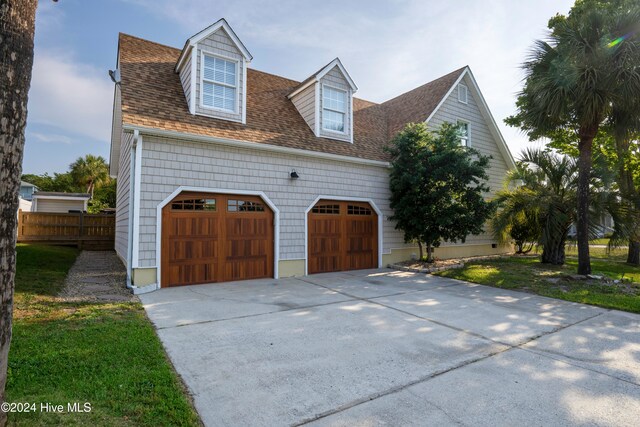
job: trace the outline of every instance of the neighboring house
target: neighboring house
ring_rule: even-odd
[[[600,238],[604,237],[609,236],[614,232],[615,223],[612,216],[610,214],[606,213],[599,218],[597,227],[595,230],[595,235]],[[577,232],[576,225],[572,224],[569,230],[568,234],[570,238],[577,238]]]
[[[469,68],[464,67],[379,105],[353,96],[358,88],[339,59],[335,59],[302,82],[247,68],[252,56],[224,19],[188,39],[182,50],[123,34],[119,36],[117,65],[121,81],[115,87],[110,172],[117,179],[116,250],[127,266],[132,285],[144,291],[160,287],[267,277],[281,277],[351,269],[375,268],[409,258],[418,251],[414,244],[404,244],[403,235],[390,220],[389,159],[383,148],[406,123],[425,121],[434,128],[445,122],[458,123],[467,131],[461,142],[491,156],[489,184],[493,190],[501,189],[506,171],[515,164]],[[470,236],[464,244],[445,244],[434,253],[441,258],[506,252],[490,235]]]
[[[21,198],[25,200],[30,201],[32,200],[32,195],[39,189],[34,185],[24,181],[21,181],[20,190],[19,194]]]
[[[32,212],[44,212],[67,213],[70,211],[86,211],[90,195],[85,193],[44,192],[35,192],[33,196]]]
[[[19,211],[27,212],[31,212],[32,208],[32,201],[23,199],[21,196],[19,199]]]

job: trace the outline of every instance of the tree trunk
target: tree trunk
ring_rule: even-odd
[[[565,261],[565,241],[560,242],[556,242],[550,245],[546,245],[543,249],[541,260],[542,263],[557,265],[563,265]]]
[[[426,262],[428,263],[432,263],[434,262],[433,257],[433,247],[431,244],[427,244],[427,258]]]
[[[592,148],[593,140],[597,131],[597,125],[589,128],[580,128],[579,157],[578,163],[579,171],[577,194],[577,221],[576,228],[577,232],[578,254],[578,274],[590,274],[591,270],[589,250],[589,234],[588,230],[590,181],[590,177],[592,166]]]
[[[421,242],[419,241],[418,240],[419,252],[419,261],[422,262],[423,260],[423,246]]]
[[[33,60],[33,48],[37,0],[0,0],[0,183],[0,260],[0,294],[1,302],[0,325],[0,400],[5,403],[5,391],[12,326],[13,298],[16,261],[17,212],[19,203],[18,199],[25,137],[24,137],[27,115],[27,97],[31,79]],[[7,420],[6,413],[0,410],[0,425],[5,425]]]
[[[635,241],[631,240],[629,241],[628,254],[627,263],[636,266],[640,266],[640,241]]]

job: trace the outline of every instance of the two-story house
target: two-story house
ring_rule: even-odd
[[[337,57],[301,82],[249,68],[252,56],[224,18],[188,39],[181,50],[121,33],[119,37],[111,151],[111,174],[117,177],[116,251],[128,268],[130,284],[139,292],[171,286],[382,267],[392,262],[408,259],[417,252],[414,245],[404,243],[403,235],[388,218],[392,215],[389,205],[389,159],[383,148],[406,123],[423,121],[435,127],[445,122],[458,123],[465,131],[461,142],[492,156],[489,185],[494,189],[501,188],[505,172],[515,164],[469,68],[464,67],[379,105],[355,97],[358,87]],[[505,252],[488,233],[471,237],[463,244],[447,244],[435,251],[440,258]]]

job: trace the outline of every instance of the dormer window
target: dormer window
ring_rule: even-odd
[[[178,59],[175,70],[179,75],[189,111],[192,115],[198,115],[210,117],[215,119],[246,124],[247,84],[247,66],[253,58],[226,21],[222,19],[189,38]]]
[[[357,89],[355,84],[337,57],[315,74],[306,79],[295,88],[288,96],[293,103],[316,137],[353,143],[353,96]]]
[[[347,95],[345,91],[330,87],[325,85],[323,88],[323,130],[345,133],[345,128],[346,100]]]
[[[203,107],[235,112],[237,109],[238,62],[203,53],[202,64],[203,64],[202,79],[202,101]]]

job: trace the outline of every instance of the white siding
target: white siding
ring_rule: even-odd
[[[191,107],[191,74],[192,68],[191,64],[192,62],[190,53],[185,59],[182,67],[179,72],[179,75],[181,82],[185,95],[187,104],[190,109]]]
[[[210,36],[200,41],[197,45],[197,63],[196,72],[197,76],[196,85],[196,113],[217,118],[238,121],[242,121],[242,111],[244,107],[243,78],[243,56],[229,36],[223,28],[221,28]],[[200,85],[202,60],[201,56],[202,51],[237,60],[238,60],[237,72],[239,77],[238,79],[237,96],[239,100],[239,105],[237,114],[201,107],[201,90]]]
[[[490,166],[488,173],[489,177],[488,184],[491,190],[489,197],[493,197],[496,191],[502,189],[506,173],[508,169],[507,164],[498,146],[499,142],[495,140],[478,106],[478,102],[473,92],[472,85],[467,76],[462,80],[468,89],[468,103],[466,104],[458,101],[457,86],[434,115],[429,123],[430,129],[437,129],[443,122],[455,123],[459,120],[469,123],[469,145],[485,155],[491,155]],[[494,243],[489,228],[485,227],[486,233],[476,236],[469,236],[466,243]]]
[[[315,133],[315,84],[313,84],[294,96],[291,100],[301,115],[314,133]]]
[[[127,262],[127,249],[129,241],[129,226],[130,182],[131,145],[133,140],[133,135],[129,133],[122,135],[122,141],[121,154],[119,160],[119,172],[117,180],[116,207],[115,242],[115,250],[121,258]]]
[[[352,96],[350,86],[338,67],[337,65],[320,80],[320,117],[319,119],[321,124],[320,129],[320,136],[346,141],[350,141],[351,139],[350,132],[351,134],[352,118],[351,104],[350,100]],[[323,130],[322,121],[322,110],[323,88],[324,84],[343,90],[347,92],[346,101],[345,126],[345,134],[343,135],[339,133]]]
[[[205,143],[193,143],[146,136],[142,158],[140,241],[140,267],[156,267],[156,217],[158,204],[180,186],[190,186],[236,190],[263,191],[280,211],[280,260],[304,258],[304,220],[305,210],[318,195],[371,198],[384,214],[383,253],[388,253],[391,248],[404,248],[403,233],[394,229],[394,224],[385,219],[390,215],[388,177],[389,172],[387,168],[324,160],[281,154],[246,150]],[[288,175],[293,167],[300,175],[299,180],[291,180]]]
[[[36,212],[43,212],[66,213],[70,210],[77,210],[84,211],[85,207],[85,203],[84,200],[71,200],[49,199],[44,199],[38,198],[36,204]]]

